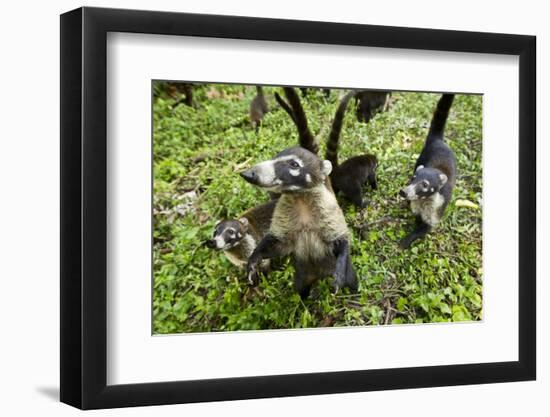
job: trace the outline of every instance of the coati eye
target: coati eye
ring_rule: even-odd
[[[299,164],[294,160],[290,160],[289,163],[290,167],[294,169],[295,169],[299,168]]]
[[[422,183],[424,189],[427,189],[429,186],[429,182],[426,180],[425,179]]]

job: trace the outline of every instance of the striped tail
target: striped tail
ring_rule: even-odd
[[[426,141],[430,142],[438,139],[443,140],[443,135],[447,119],[448,119],[449,112],[454,99],[454,94],[443,94],[439,100],[431,122],[430,129]]]
[[[275,98],[276,100],[279,104],[285,111],[288,114],[295,124],[296,124],[296,119],[291,108],[289,106],[280,95],[276,92],[275,93]]]
[[[295,124],[298,130],[299,138],[299,145],[304,148],[316,154],[319,152],[319,146],[315,138],[309,129],[307,119],[298,95],[295,89],[291,87],[284,87],[283,89],[286,97],[291,108],[293,116],[292,117]]]
[[[338,152],[339,140],[343,123],[343,121],[348,104],[350,100],[355,94],[354,92],[350,92],[344,96],[339,105],[335,114],[331,129],[327,143],[326,154],[326,159],[330,161],[334,167],[338,167]]]

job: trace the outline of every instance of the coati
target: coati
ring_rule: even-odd
[[[330,161],[322,160],[315,154],[301,147],[293,147],[280,152],[274,159],[262,162],[241,173],[242,177],[251,184],[281,194],[276,204],[269,232],[260,242],[248,260],[247,269],[247,279],[254,284],[258,282],[258,268],[262,260],[290,255],[295,269],[294,287],[303,299],[309,295],[311,286],[316,280],[330,275],[334,276],[334,285],[335,289],[347,287],[355,291],[358,287],[356,275],[351,262],[348,232],[344,217],[334,195],[324,182],[332,169]]]
[[[243,213],[239,219],[233,219],[221,221],[216,224],[212,240],[208,240],[206,244],[209,248],[223,251],[228,259],[235,265],[242,268],[246,265],[249,257],[259,242],[268,232],[275,207],[276,201],[272,200],[250,209]],[[269,259],[263,263],[263,267],[269,266]]]
[[[391,92],[385,91],[378,91],[362,90],[356,93],[356,116],[358,121],[361,122],[368,123],[373,116],[378,112],[387,110],[389,99]]]
[[[327,144],[326,154],[325,157],[332,163],[333,169],[330,175],[333,190],[337,194],[340,190],[345,197],[357,206],[361,208],[365,207],[367,204],[363,197],[363,186],[368,182],[372,189],[377,189],[376,170],[378,163],[375,155],[367,154],[352,157],[348,159],[340,165],[338,163],[338,146],[344,117],[347,106],[350,100],[356,93],[350,91],[341,101],[336,112]]]
[[[414,173],[408,185],[400,190],[400,195],[410,201],[411,210],[416,216],[416,229],[400,241],[400,246],[405,249],[409,247],[413,241],[423,237],[438,225],[450,200],[457,176],[456,159],[454,153],[444,141],[444,129],[454,97],[454,94],[443,94],[439,100],[431,122],[430,128],[422,151],[416,162]]]
[[[257,131],[265,114],[269,111],[267,102],[264,95],[262,86],[256,86],[257,93],[250,105],[249,115],[251,123],[253,128]]]

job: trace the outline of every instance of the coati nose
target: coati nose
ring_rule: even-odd
[[[211,249],[214,249],[216,245],[214,240],[212,238],[211,240],[207,240],[205,243],[206,246]]]
[[[250,183],[255,184],[258,182],[258,176],[254,170],[250,169],[240,173],[241,177]]]
[[[407,196],[407,193],[403,190],[405,189],[401,189],[399,192],[399,195],[404,198],[408,197]]]

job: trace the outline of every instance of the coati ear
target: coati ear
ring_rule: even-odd
[[[323,160],[321,164],[321,170],[324,175],[327,176],[332,172],[332,163],[328,160]]]
[[[441,186],[445,185],[448,179],[448,178],[444,173],[440,173],[439,176],[439,178],[441,182]]]
[[[420,165],[416,168],[415,172],[417,172],[425,167],[423,166],[425,165]]]
[[[249,226],[249,222],[247,218],[243,217],[238,220],[241,224],[245,232],[247,231]]]

